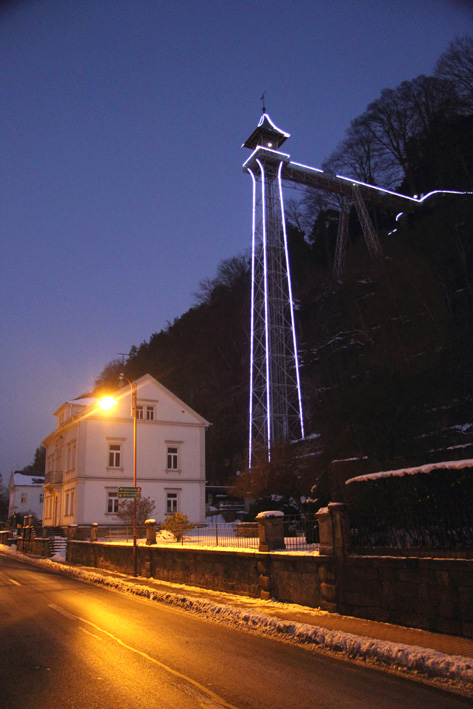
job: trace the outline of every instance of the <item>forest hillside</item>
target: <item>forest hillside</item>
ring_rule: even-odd
[[[281,475],[265,476],[260,493],[280,492],[289,476],[288,492],[308,495],[315,482],[333,497],[338,495],[347,470],[363,472],[473,456],[473,194],[431,196],[412,212],[401,215],[368,207],[382,247],[382,257],[372,261],[355,210],[350,211],[349,238],[342,271],[333,274],[340,204],[335,198],[308,191],[300,201],[287,201],[288,243],[295,303],[307,440],[289,450],[283,446]],[[215,277],[202,282],[193,307],[165,328],[131,350],[125,363],[111,361],[97,379],[97,388],[114,383],[121,368],[130,379],[149,372],[213,424],[207,434],[207,478],[210,483],[229,484],[246,468],[249,390],[250,268],[246,253],[222,262]],[[473,40],[467,37],[456,39],[440,59],[433,77],[420,76],[393,89],[386,89],[348,129],[345,139],[325,163],[324,169],[393,188],[405,194],[426,194],[434,189],[473,192]]]

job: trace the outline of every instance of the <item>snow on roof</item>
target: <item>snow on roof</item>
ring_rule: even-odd
[[[97,402],[97,397],[81,397],[83,398],[78,398],[71,401],[65,402],[68,404],[85,406],[89,406]]]
[[[459,469],[473,467],[473,459],[465,459],[467,460],[450,461],[428,464],[422,466],[381,472],[357,476],[347,480],[345,484],[356,482],[371,480],[387,477],[421,474],[427,474],[436,469]]]
[[[44,477],[37,474],[31,475],[24,473],[19,472],[15,472],[13,475],[13,481],[15,485],[19,485],[23,486],[28,485],[33,485],[40,486],[44,484]]]

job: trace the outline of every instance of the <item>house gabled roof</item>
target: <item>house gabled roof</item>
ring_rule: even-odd
[[[149,381],[156,385],[160,390],[191,415],[196,418],[198,422],[206,426],[206,427],[212,424],[194,410],[187,404],[171,391],[168,389],[150,374],[146,374],[133,382],[137,384],[137,389],[139,392],[140,384]]]
[[[63,426],[59,427],[49,434],[41,443],[47,447],[54,438],[59,435],[63,428],[69,426],[90,414],[89,410],[99,401],[97,397],[86,395],[64,403],[54,414],[56,415],[67,405],[77,406],[79,410],[78,414],[78,418],[74,417],[70,420],[64,422]],[[207,427],[212,424],[199,414],[156,379],[149,374],[146,374],[132,382],[137,385],[137,391],[139,392],[141,386],[148,382],[150,382],[167,397],[172,400],[184,411],[192,417],[198,424]],[[128,391],[124,388],[122,390],[118,389],[115,393],[118,399],[120,390],[125,397]]]
[[[64,406],[70,405],[77,406],[87,407],[93,404],[97,401],[97,397],[95,397],[91,394],[83,396],[81,396],[75,399],[64,402],[52,415],[58,415],[58,414]]]
[[[20,471],[16,471],[11,473],[9,484],[9,489],[11,490],[13,486],[32,486],[41,487],[44,483],[44,473],[34,473],[28,474]]]

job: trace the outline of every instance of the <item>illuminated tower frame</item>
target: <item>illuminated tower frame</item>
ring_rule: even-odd
[[[405,195],[355,179],[291,161],[290,156],[278,150],[290,135],[279,129],[270,118],[263,105],[263,114],[256,129],[243,145],[253,151],[242,168],[251,175],[253,184],[253,228],[252,261],[250,398],[249,467],[256,461],[271,460],[271,448],[274,441],[304,438],[304,429],[297,348],[282,187],[283,183],[293,187],[319,189],[338,195],[344,200],[339,225],[334,268],[336,276],[340,277],[346,245],[348,225],[348,202],[355,206],[370,254],[374,260],[383,256],[381,246],[364,201],[398,210],[398,217],[405,212],[412,212],[425,201],[436,195],[473,193],[448,190],[436,190],[420,198]]]
[[[271,460],[272,444],[277,441],[304,438],[304,428],[297,345],[282,186],[282,169],[290,160],[290,156],[278,150],[289,136],[274,124],[264,111],[257,128],[243,145],[253,152],[242,168],[251,175],[253,186],[251,327],[249,431],[249,468],[257,461]]]

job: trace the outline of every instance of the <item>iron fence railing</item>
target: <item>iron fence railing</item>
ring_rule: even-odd
[[[469,549],[473,548],[473,511],[471,507],[454,505],[450,507],[446,505],[442,508],[435,510],[419,507],[414,510],[402,510],[390,513],[380,514],[351,514],[351,539],[353,547],[407,549],[421,548],[451,550]]]
[[[178,543],[182,545],[194,545],[206,547],[259,549],[259,543],[258,522],[242,522],[238,521],[230,523],[208,521],[204,524],[194,524],[184,531],[182,537]],[[317,522],[313,516],[294,515],[283,517],[285,549],[291,551],[315,551],[318,547],[318,531]],[[101,526],[97,528],[97,540],[111,543],[118,542],[130,543],[133,539],[133,526]],[[170,543],[169,535],[159,535],[161,525],[157,524],[157,545]],[[137,538],[139,543],[144,545],[146,536],[146,528],[142,526],[137,526]]]
[[[98,527],[97,532],[97,538],[99,541],[112,542],[133,542],[133,525],[128,525],[120,526],[103,527]],[[146,527],[143,525],[137,525],[136,529],[137,539],[142,539],[146,537]]]
[[[318,522],[313,515],[285,515],[283,518],[285,547],[287,550],[302,551],[314,551],[319,541]]]
[[[192,529],[186,530],[180,543],[190,543],[204,546],[251,548],[258,549],[259,543],[258,526],[256,522],[234,522],[230,523],[216,522],[214,523],[210,522],[204,525],[193,525]]]
[[[186,531],[182,540],[182,544],[191,543],[206,546],[232,547],[258,549],[259,545],[258,522],[242,522],[224,523],[220,522],[210,523],[204,525],[196,525],[191,529]],[[285,550],[312,551],[317,550],[318,540],[318,529],[317,522],[314,517],[306,517],[302,515],[283,516]]]

